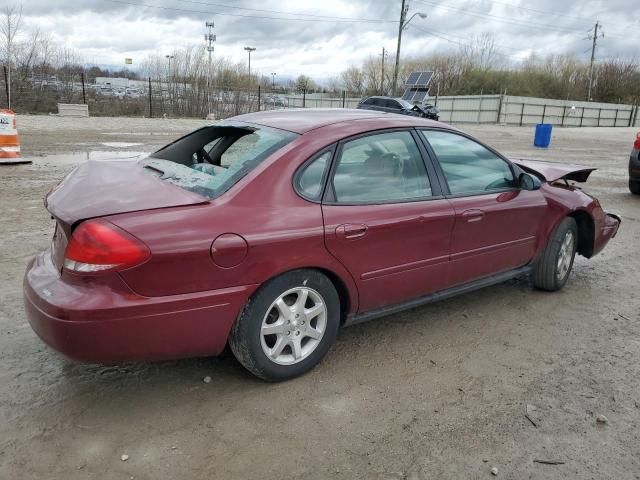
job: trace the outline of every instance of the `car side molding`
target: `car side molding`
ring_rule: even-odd
[[[446,299],[505,282],[514,278],[528,274],[532,271],[533,266],[529,263],[528,265],[504,272],[486,277],[470,282],[404,302],[389,306],[384,307],[366,312],[348,315],[343,326],[346,327],[362,323],[379,318],[438,301]]]

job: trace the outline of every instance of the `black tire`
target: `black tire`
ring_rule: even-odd
[[[549,291],[556,291],[561,289],[566,283],[571,271],[575,257],[578,240],[578,231],[576,222],[573,218],[567,217],[559,224],[551,235],[547,244],[536,264],[532,276],[534,286],[539,289]],[[573,239],[570,259],[566,273],[561,274],[558,267],[559,258],[563,244],[567,235],[572,235]]]
[[[304,269],[288,272],[265,283],[248,301],[231,331],[229,338],[229,345],[236,358],[245,368],[258,377],[267,381],[283,381],[302,375],[316,366],[326,354],[336,339],[340,323],[340,301],[334,285],[326,276],[315,270]],[[275,362],[263,351],[261,329],[266,315],[270,312],[272,303],[287,291],[299,287],[312,289],[320,296],[326,307],[326,321],[324,333],[314,349],[297,363],[282,365]],[[292,347],[286,347],[284,351],[288,348],[293,355]]]
[[[636,195],[640,195],[640,181],[629,180],[629,189],[632,194]]]

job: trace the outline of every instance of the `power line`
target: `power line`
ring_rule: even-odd
[[[488,0],[489,2],[497,5],[501,5],[513,8],[519,10],[527,11],[540,14],[549,15],[556,17],[561,17],[568,18],[581,21],[592,21],[592,19],[585,17],[568,15],[556,12],[545,10],[541,10],[523,6],[511,3],[494,0]],[[481,3],[480,1],[476,1],[476,3]]]
[[[397,21],[381,19],[374,19],[350,17],[344,17],[325,15],[314,14],[301,12],[290,12],[286,11],[262,9],[245,7],[233,5],[207,2],[192,0],[175,0],[179,2],[201,5],[226,8],[233,9],[258,12],[289,15],[328,19],[333,20],[349,20],[361,22],[390,23],[395,23]]]
[[[183,12],[181,13],[192,13],[238,17],[248,18],[265,19],[289,21],[297,21],[318,22],[320,21],[344,23],[397,23],[396,21],[379,19],[345,19],[345,17],[334,17],[325,19],[311,18],[294,18],[256,15],[249,15],[237,13],[227,13],[216,12],[209,10],[197,10],[146,4],[144,3],[138,3],[122,0],[105,0],[106,2],[128,5],[137,7],[152,8],[161,10]]]
[[[470,43],[458,41],[449,37],[448,35],[441,33],[424,29],[415,25],[411,25],[411,27],[432,36],[439,38],[448,42],[467,47],[474,47]],[[501,56],[517,60],[521,60],[521,58],[514,55],[511,55],[496,51],[495,54]]]
[[[495,15],[476,12],[431,2],[426,0],[414,0],[417,2],[437,8],[440,8],[470,16],[518,26],[550,30],[563,33],[583,33],[583,29],[577,29],[554,26],[526,21],[518,21]]]

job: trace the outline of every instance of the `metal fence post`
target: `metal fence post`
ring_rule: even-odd
[[[303,97],[302,108],[305,108],[306,104],[306,89],[303,89]]]
[[[481,122],[481,118],[482,108],[484,96],[482,94],[480,98],[479,105],[477,115],[477,123],[480,124]]]
[[[152,118],[153,118],[152,99],[152,90],[151,79],[152,78],[148,77],[149,101],[149,117]]]
[[[583,105],[581,112],[580,122],[579,126],[581,127],[583,126],[584,112],[585,108]]]
[[[525,107],[525,103],[523,101],[521,109],[520,118],[519,126],[523,126],[523,120]]]
[[[347,91],[343,90],[342,95],[342,108],[344,109],[346,105],[346,92]]]
[[[600,108],[598,109],[597,126],[600,127],[601,114],[602,108]]]
[[[548,105],[544,104],[543,106],[543,110],[541,123],[544,124],[545,120],[546,112],[546,106]]]
[[[614,125],[612,126],[616,127],[617,126],[617,122],[618,118],[619,110],[620,109],[616,108],[615,113],[614,121]]]
[[[453,122],[453,118],[455,111],[455,103],[456,97],[454,96],[455,97],[451,97],[451,106],[449,122]]]
[[[561,123],[561,126],[564,127],[566,114],[566,105],[564,105],[563,108]]]
[[[257,108],[259,112],[261,109],[261,87],[262,86],[258,85],[258,104]]]
[[[501,94],[499,98],[499,100],[497,112],[496,124],[499,124],[500,122],[503,105],[504,97],[505,96]]]
[[[84,104],[88,103],[86,101],[85,82],[85,76],[84,72],[81,72],[82,93],[83,98],[83,102]]]
[[[629,112],[629,118],[628,125],[626,126],[631,127],[632,125],[632,121],[634,114],[634,110],[638,107],[634,105]]]
[[[5,88],[5,92],[7,104],[7,108],[10,108],[9,99],[9,89],[8,76],[7,67],[3,65],[4,74]]]
[[[633,125],[631,126],[636,126],[638,114],[638,110],[640,109],[640,106],[636,105],[635,112],[633,118]]]

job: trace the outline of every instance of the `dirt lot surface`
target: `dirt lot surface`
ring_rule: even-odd
[[[0,479],[177,479],[368,478],[372,479],[491,478],[490,468],[497,467],[499,479],[639,479],[640,473],[640,199],[627,191],[626,165],[635,129],[556,129],[550,150],[531,148],[533,128],[486,126],[462,127],[511,156],[567,161],[599,167],[585,187],[609,210],[622,214],[623,225],[617,237],[593,260],[578,258],[566,289],[554,294],[535,291],[522,279],[344,330],[327,358],[311,374],[283,384],[266,384],[246,374],[229,353],[217,358],[115,366],[75,365],[44,346],[28,326],[22,304],[22,275],[29,258],[49,245],[53,224],[41,202],[46,191],[78,162],[106,151],[149,151],[198,126],[203,121],[94,118],[77,120],[42,116],[18,118],[24,155],[34,157],[33,165],[0,167],[0,284]],[[596,422],[598,414],[608,417],[606,425]],[[535,460],[565,462],[556,466]],[[78,152],[70,158],[54,154]]]

